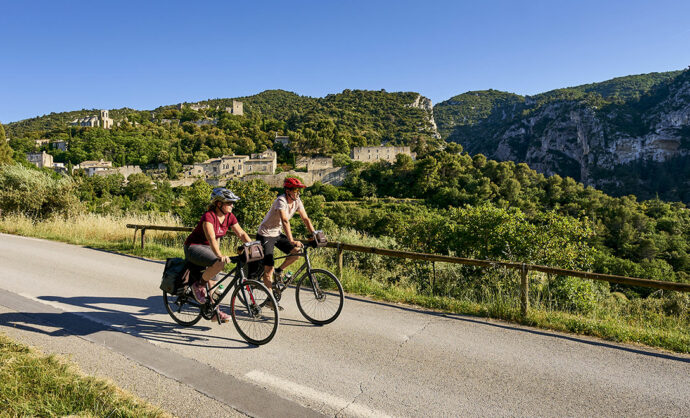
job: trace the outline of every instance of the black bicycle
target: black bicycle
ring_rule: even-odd
[[[206,285],[207,297],[205,303],[201,304],[196,301],[192,293],[191,284],[200,279],[203,268],[189,264],[189,279],[172,294],[163,292],[164,303],[167,311],[175,322],[183,326],[194,326],[202,317],[209,320],[215,316],[220,324],[220,316],[216,315],[224,298],[232,291],[230,302],[230,311],[235,328],[245,341],[255,345],[262,345],[268,343],[275,335],[279,321],[277,302],[270,291],[259,281],[246,279],[243,267],[247,264],[242,255],[229,258],[236,265],[234,269],[225,275],[212,286]],[[228,285],[221,291],[221,286],[232,277]]]
[[[315,240],[309,240],[299,253],[276,257],[275,261],[292,256],[304,257],[305,261],[294,274],[287,277],[287,273],[283,275],[282,281],[277,281],[274,294],[277,301],[281,298],[282,292],[286,290],[294,280],[295,284],[295,294],[297,306],[302,315],[311,322],[318,325],[323,325],[331,323],[338,317],[342,310],[344,302],[344,292],[340,282],[333,273],[324,269],[312,269],[309,257],[309,247],[317,248]],[[260,282],[264,269],[263,260],[249,264],[249,271],[248,276]]]

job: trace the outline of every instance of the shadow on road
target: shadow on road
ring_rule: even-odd
[[[376,305],[384,306],[405,311],[412,312],[471,323],[479,325],[532,334],[571,341],[583,344],[617,350],[648,356],[683,362],[690,363],[690,357],[685,357],[659,352],[618,345],[601,341],[592,340],[543,330],[539,330],[506,323],[490,322],[487,320],[476,319],[472,317],[455,314],[446,313],[399,305],[350,296],[345,296],[346,299]],[[499,320],[490,319],[494,322]]]
[[[16,312],[0,314],[0,323],[26,330],[51,335],[62,335],[66,332],[73,335],[87,335],[102,331],[115,330],[152,341],[182,345],[212,348],[243,349],[256,347],[242,339],[222,337],[208,332],[212,327],[205,325],[198,325],[191,327],[181,327],[171,320],[167,321],[152,318],[157,315],[168,316],[163,304],[163,296],[151,296],[145,299],[117,297],[63,297],[45,296],[38,299],[90,309],[88,312]],[[61,328],[47,333],[39,326],[41,324],[56,326]],[[223,324],[229,333],[237,333],[231,323]],[[140,308],[135,312],[129,312],[127,307]]]

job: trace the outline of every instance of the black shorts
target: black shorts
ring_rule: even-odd
[[[281,233],[278,237],[266,237],[257,234],[256,239],[262,242],[264,250],[264,255],[263,262],[265,266],[274,266],[275,263],[274,258],[274,248],[276,247],[286,254],[288,254],[296,247],[288,240],[287,236]]]
[[[195,265],[203,267],[207,267],[212,265],[220,259],[214,254],[209,245],[198,245],[194,245],[184,246],[185,260]]]

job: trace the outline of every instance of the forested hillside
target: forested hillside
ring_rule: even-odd
[[[300,96],[286,91],[274,90],[238,99],[244,102],[244,116],[235,116],[224,111],[226,106],[231,106],[232,99],[217,99],[200,102],[199,105],[208,105],[208,109],[192,110],[189,105],[161,107],[153,111],[113,110],[110,115],[119,125],[110,130],[86,127],[72,127],[67,124],[75,118],[96,114],[96,110],[53,114],[9,124],[5,127],[10,138],[10,145],[19,157],[35,149],[34,140],[39,138],[60,139],[70,142],[68,151],[44,148],[54,156],[55,161],[76,164],[82,161],[104,159],[113,161],[115,165],[151,165],[162,163],[168,164],[170,177],[174,177],[183,164],[190,164],[226,154],[247,154],[272,148],[275,135],[288,135],[291,140],[291,152],[302,155],[348,153],[352,147],[385,144],[408,145],[421,150],[428,146],[439,147],[441,142],[434,138],[434,132],[429,122],[430,116],[425,110],[411,106],[419,95],[415,93],[387,93],[383,91],[348,90],[319,99]],[[193,122],[206,120],[214,123],[201,126]]]
[[[543,173],[568,176],[617,196],[633,194],[646,199],[658,196],[663,199],[690,202],[690,91],[690,70],[622,77],[603,82],[556,90],[528,97],[490,90],[461,94],[435,106],[434,111],[439,130],[445,139],[462,144],[471,154],[481,153],[493,159],[523,162]]]

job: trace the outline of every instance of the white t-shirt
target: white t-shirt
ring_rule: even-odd
[[[274,201],[270,209],[264,218],[258,229],[258,234],[267,237],[279,237],[282,226],[280,214],[279,210],[283,210],[287,213],[288,219],[291,219],[298,210],[304,207],[300,198],[299,198],[289,206],[286,195],[280,195]]]

